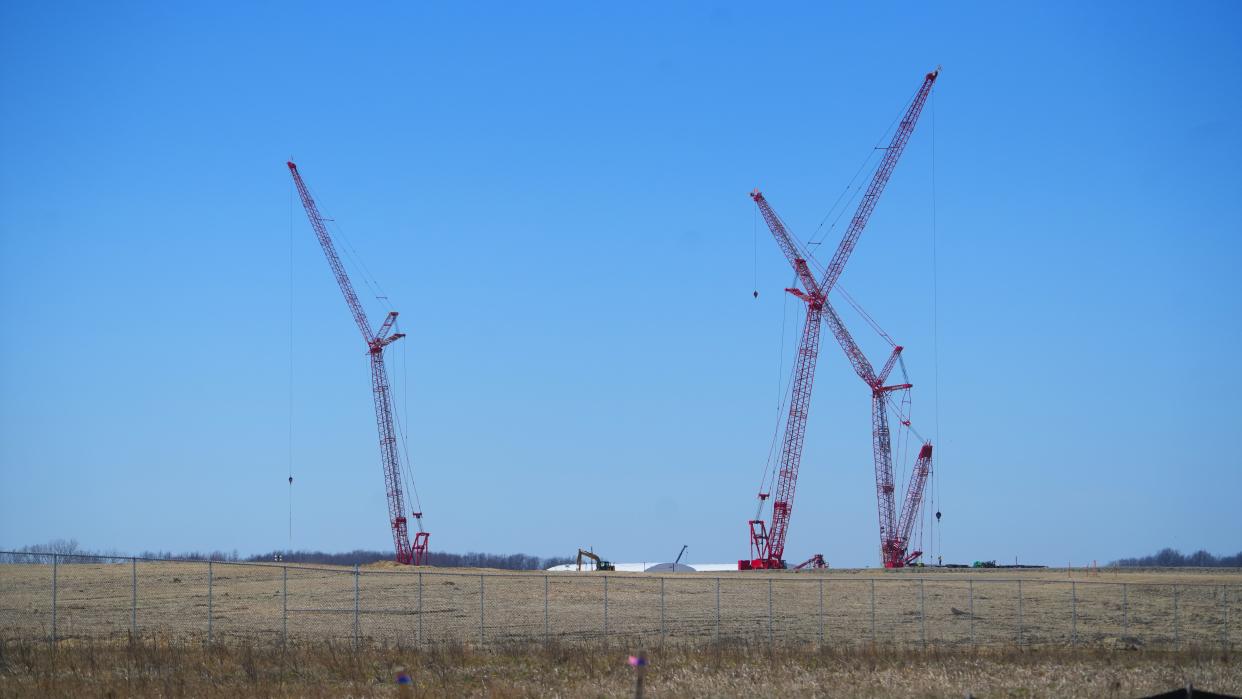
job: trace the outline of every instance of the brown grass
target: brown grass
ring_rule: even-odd
[[[628,649],[607,650],[566,645],[497,647],[483,652],[455,644],[423,650],[376,645],[357,651],[333,642],[299,645],[284,650],[269,645],[239,644],[222,646],[156,641],[132,643],[66,642],[56,647],[40,642],[12,641],[0,645],[0,696],[323,697],[396,696],[395,674],[406,669],[415,681],[409,696],[440,697],[631,696],[633,675],[625,660]],[[674,696],[701,697],[762,695],[896,697],[981,696],[1133,697],[1192,684],[1215,692],[1242,693],[1242,664],[1220,652],[1082,651],[1057,650],[981,652],[817,651],[809,647],[767,647],[729,644],[692,648],[683,646],[651,649],[646,685],[648,697]]]
[[[608,573],[608,634],[618,645],[709,644],[717,639],[752,642],[768,639],[769,581],[773,582],[771,634],[775,641],[818,641],[822,582],[824,642],[835,647],[872,645],[871,592],[875,582],[875,642],[920,650],[925,636],[929,646],[950,649],[981,645],[1001,647],[1021,641],[1024,646],[1086,645],[1103,648],[1166,649],[1234,645],[1242,638],[1242,571],[1148,570],[1091,574],[1061,570],[832,570],[824,571],[657,575]],[[210,601],[207,565],[202,563],[141,562],[137,563],[137,615],[131,616],[132,570],[128,563],[60,565],[57,580],[57,634],[58,638],[123,641],[135,626],[138,634],[185,642],[206,640],[210,605],[212,640],[225,643],[290,642],[353,642],[355,580],[350,568],[287,568],[267,565],[214,565]],[[516,573],[379,566],[365,568],[358,581],[360,637],[376,644],[460,643],[492,645],[546,639],[565,644],[598,640],[604,631],[604,575],[597,573]],[[50,637],[50,565],[0,565],[0,628],[9,637],[35,640]],[[720,584],[720,625],[715,614],[717,579]],[[664,626],[661,630],[660,587],[664,588]],[[480,584],[485,624],[480,639]],[[1018,607],[1018,579],[1023,580],[1021,616]],[[548,596],[546,627],[544,612],[545,583]],[[1180,585],[1174,612],[1173,585]]]

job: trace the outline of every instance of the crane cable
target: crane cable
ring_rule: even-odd
[[[758,245],[757,241],[758,237],[757,231],[758,213],[758,207],[753,207],[752,232],[752,256],[753,298],[758,300],[757,262],[757,251]]]
[[[406,467],[403,471],[403,477],[413,500],[416,509],[413,511],[421,513],[418,522],[420,531],[422,531],[421,515],[422,511],[421,500],[415,483],[413,462],[409,455],[409,437],[408,398],[409,394],[408,385],[409,381],[407,343],[402,343],[402,406],[403,416],[394,409],[393,413],[396,420],[400,438],[401,452],[404,457]],[[399,327],[395,326],[395,330],[399,331]]]
[[[932,95],[931,146],[932,229],[932,233],[933,331],[934,411],[934,432],[939,455],[943,456],[943,445],[940,439],[939,382],[938,304],[938,231],[937,208],[936,173],[936,97],[934,90]],[[939,493],[938,468],[932,466],[932,509],[939,513],[936,509]],[[942,532],[937,518],[933,530],[936,550],[942,552]]]
[[[398,454],[399,458],[398,466],[401,466],[400,460],[404,462],[405,468],[401,469],[401,483],[410,494],[415,508],[412,512],[422,512],[421,501],[417,489],[414,484],[413,469],[413,463],[409,456],[408,445],[408,433],[406,425],[408,420],[403,420],[394,405],[393,414],[396,430],[399,436],[398,442],[400,447]],[[421,515],[418,519],[419,530],[422,530]],[[403,372],[403,381],[409,381],[405,377],[407,372]],[[388,372],[387,366],[385,363],[385,371]],[[407,513],[401,512],[402,517]],[[391,379],[389,379],[390,385],[392,385]]]
[[[368,291],[388,312],[395,310],[387,293],[365,263],[350,239],[336,220],[324,215],[322,220],[331,225],[334,239],[340,243],[339,248],[344,254],[343,263],[349,267],[353,273],[350,278],[360,278]],[[401,478],[402,483],[411,496],[417,512],[422,512],[421,500],[413,478],[413,464],[408,451],[408,432],[405,426],[408,422],[408,365],[406,355],[405,343],[403,343],[402,352],[403,369],[402,374],[403,387],[402,392],[402,400],[405,404],[406,420],[402,420],[394,406],[390,405],[399,437],[400,449],[398,453],[399,460],[404,461]],[[394,386],[386,361],[384,367],[390,387]],[[400,332],[399,319],[394,324],[393,332]],[[416,521],[420,531],[424,530],[421,517]],[[292,244],[292,202],[291,204],[291,246]],[[311,188],[312,196],[319,200]],[[290,473],[290,487],[292,484],[292,477]]]
[[[288,550],[292,551],[293,468],[294,400],[294,209],[294,182],[290,179],[289,235],[288,239],[289,261],[289,318],[288,329],[289,333],[288,356],[289,363],[288,380],[288,431],[287,438],[288,526]]]
[[[792,371],[790,376],[786,377],[783,369],[784,349],[787,331],[789,295],[785,293],[783,304],[781,338],[779,355],[777,381],[777,399],[775,407],[776,420],[771,441],[759,490],[760,493],[766,492],[770,493],[769,474],[773,485],[776,477],[777,471],[774,460],[777,450],[777,444],[782,426],[785,422],[784,408],[787,404],[792,391]],[[762,509],[763,501],[761,499],[758,507]],[[782,389],[782,380],[784,384]]]
[[[818,242],[813,239],[822,230],[824,225],[841,199],[849,190],[872,158],[879,152],[887,149],[883,144],[893,131],[895,126],[917,96],[918,90],[913,94],[896,113],[893,119],[868,153],[843,191],[825,215],[816,230],[809,239],[810,244],[819,245],[836,226],[845,212],[849,209],[848,203],[834,220],[832,225],[825,231]],[[862,187],[858,186],[850,198],[850,202],[862,191]],[[876,163],[877,168],[880,163]]]
[[[847,301],[849,305],[853,308],[876,333],[888,343],[890,347],[895,347],[896,343],[885,330],[874,319],[844,288],[839,282],[834,287]]]

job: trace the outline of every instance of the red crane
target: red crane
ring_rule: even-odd
[[[422,512],[412,512],[419,525],[412,543],[409,537],[394,423],[390,388],[383,353],[387,346],[404,337],[404,333],[392,332],[398,315],[396,311],[390,311],[377,331],[373,331],[336,250],[335,246],[313,199],[293,162],[287,162],[288,166],[308,217],[339,287],[367,346],[371,367],[373,396],[386,489],[390,524],[394,540],[397,563],[420,565],[426,564],[429,534],[422,529]]]
[[[825,314],[832,332],[854,370],[872,391],[872,436],[882,560],[885,568],[902,567],[921,556],[921,551],[907,552],[911,530],[921,503],[924,485],[931,466],[932,444],[926,441],[921,448],[904,500],[899,524],[896,517],[890,431],[888,423],[887,395],[892,392],[912,388],[908,382],[885,387],[884,382],[900,358],[902,347],[896,346],[880,373],[876,374],[829,302],[824,301]],[[839,276],[860,232],[864,228],[912,133],[938,74],[937,69],[927,75],[902,119],[834,257],[827,268],[822,286],[828,291]]]
[[[838,341],[856,374],[868,385],[872,393],[872,438],[881,546],[881,559],[886,568],[903,567],[921,557],[922,551],[907,552],[911,532],[921,505],[925,483],[930,472],[933,447],[931,442],[924,442],[918,455],[907,489],[899,519],[896,514],[891,435],[888,420],[888,398],[890,393],[913,388],[909,382],[885,385],[887,378],[900,359],[904,347],[896,345],[884,366],[878,374],[862,352],[830,303],[825,301],[825,317],[831,331]],[[909,421],[903,419],[903,424],[909,428]]]
[[[785,568],[783,557],[808,417],[811,394],[819,348],[821,322],[826,296],[807,265],[808,255],[801,251],[759,190],[755,189],[751,194],[778,245],[791,264],[803,288],[789,288],[785,290],[806,304],[806,316],[794,365],[788,416],[786,420],[776,484],[776,496],[772,504],[770,526],[758,516],[748,522],[750,534],[750,558],[738,561],[739,570]],[[758,495],[760,510],[770,494],[761,491]]]
[[[855,247],[907,143],[938,74],[938,68],[927,75],[902,119],[821,281],[817,281],[806,263],[810,256],[802,252],[780,219],[757,188],[751,195],[780,248],[795,271],[802,288],[785,289],[806,304],[806,317],[793,369],[789,412],[786,420],[770,526],[758,516],[748,522],[750,533],[750,560],[739,560],[739,569],[786,568],[783,557],[803,445],[819,346],[820,323],[828,306],[827,298]],[[865,357],[859,352],[850,360],[866,362]],[[760,510],[769,494],[760,491]],[[896,353],[889,364],[896,361]]]

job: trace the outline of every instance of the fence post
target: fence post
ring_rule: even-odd
[[[136,557],[131,557],[131,639],[136,639],[137,635],[136,630],[136,615],[137,593]]]
[[[1226,652],[1230,648],[1229,638],[1229,599],[1229,586],[1221,586],[1223,614],[1223,623],[1222,627],[1223,635],[1223,646]]]
[[[773,580],[769,577],[768,594],[768,636],[769,646],[771,646],[773,641]]]
[[[824,642],[824,581],[821,577],[818,582],[819,584],[819,598],[818,602],[819,606],[819,625],[818,634],[819,644],[822,646]]]
[[[604,611],[603,622],[604,624],[603,631],[604,642],[607,646],[609,628],[608,630],[608,576],[603,576],[604,581],[603,600],[603,613]]]
[[[927,646],[925,615],[925,580],[922,578],[919,579],[920,605],[920,614],[921,636],[921,641],[925,651]]]
[[[57,640],[57,589],[58,567],[58,554],[52,553],[52,593],[51,616],[51,641],[54,645]]]
[[[1128,585],[1122,582],[1123,600],[1122,610],[1123,614],[1123,638],[1128,638]]]
[[[359,564],[355,564],[354,569],[354,622],[353,626],[354,646],[355,650],[358,648],[360,640],[360,575]]]
[[[1179,593],[1178,586],[1173,584],[1173,603],[1174,625],[1175,646],[1176,650],[1180,648],[1179,608],[1178,610]]]
[[[209,560],[208,563],[208,615],[207,638],[209,646],[213,641],[213,627],[214,605],[213,593],[214,579],[213,561]]]
[[[287,565],[282,565],[282,648],[287,647]]]
[[[1221,586],[1222,612],[1223,610],[1222,625],[1222,644],[1225,651],[1227,652],[1229,648],[1228,617],[1228,596],[1229,590],[1228,586]]]
[[[976,646],[975,627],[974,601],[973,590],[973,579],[968,580],[969,621],[970,639],[972,647]]]
[[[718,645],[720,641],[721,629],[720,600],[720,594],[721,582],[718,576],[715,581],[716,605],[716,641]]]
[[[1072,645],[1077,646],[1077,625],[1076,602],[1076,582],[1071,581],[1072,609]]]
[[[480,586],[480,621],[479,625],[480,639],[480,646],[483,646],[485,642],[484,617],[484,575],[480,574],[479,578]]]
[[[661,577],[660,580],[660,619],[661,641],[663,642],[666,636],[665,613],[665,578]]]
[[[1024,623],[1023,614],[1023,604],[1022,581],[1020,578],[1017,582],[1018,586],[1018,645],[1020,648],[1023,644],[1023,627]]]
[[[418,614],[417,637],[417,643],[421,646],[423,642],[423,619],[424,615],[423,598],[423,571],[418,571]]]
[[[546,573],[544,579],[544,639],[545,645],[549,639],[549,577]]]
[[[871,641],[873,646],[877,643],[876,622],[875,595],[875,581],[873,578],[870,582],[870,605],[871,627]]]

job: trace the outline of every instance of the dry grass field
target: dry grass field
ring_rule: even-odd
[[[640,649],[650,653],[647,696],[732,696],[781,693],[799,696],[1139,696],[1192,683],[1215,692],[1242,693],[1242,666],[1232,654],[1242,636],[1242,570],[1148,570],[1087,572],[1080,570],[847,570],[656,575],[416,569],[379,564],[361,569],[240,564],[129,561],[56,566],[56,645],[52,643],[52,566],[41,564],[0,564],[0,696],[398,696],[394,676],[403,668],[414,678],[408,696],[631,696],[633,677],[624,657]]]
[[[653,575],[630,573],[554,573],[405,568],[385,563],[364,567],[358,576],[346,568],[238,564],[128,561],[123,563],[63,564],[56,569],[56,637],[63,639],[124,640],[132,634],[175,642],[211,640],[224,643],[354,643],[416,646],[449,643],[483,647],[528,642],[597,643],[620,647],[736,642],[811,643],[834,647],[950,648],[1023,646],[1150,649],[1231,648],[1242,638],[1242,570],[1153,570],[1117,571],[908,569]],[[36,640],[52,636],[52,571],[50,565],[0,564],[0,629],[6,638]]]
[[[54,647],[47,643],[13,642],[0,645],[0,697],[88,696],[233,697],[632,697],[633,677],[624,649],[606,650],[556,644],[479,650],[457,644],[421,649],[369,646],[358,651],[336,644],[305,644],[283,649],[269,645],[212,645],[147,641],[135,644],[68,641]],[[647,697],[802,696],[911,697],[1138,697],[1185,686],[1242,695],[1242,664],[1222,653],[1061,649],[989,651],[816,650],[812,647],[776,647],[724,644],[704,647],[672,646],[650,650],[646,684]],[[414,682],[400,695],[394,677],[405,670]]]

